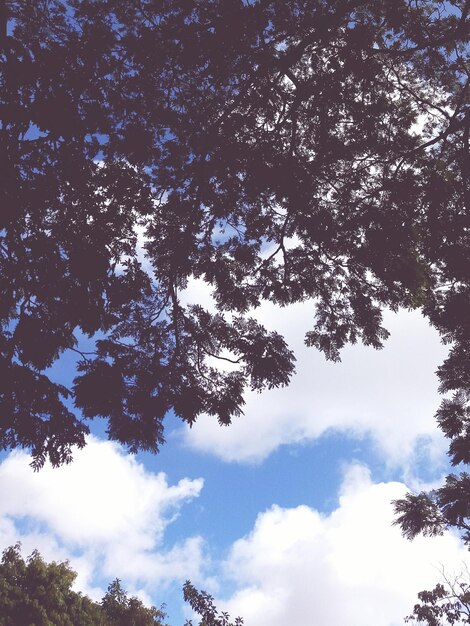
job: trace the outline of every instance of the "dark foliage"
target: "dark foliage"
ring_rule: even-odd
[[[413,614],[406,617],[404,622],[416,624],[423,624],[426,626],[457,626],[470,623],[470,586],[468,580],[468,571],[467,571],[450,580],[443,572],[443,582],[437,584],[433,590],[429,591],[425,590],[418,594],[419,603],[414,606]]]
[[[466,544],[470,545],[470,477],[466,472],[462,472],[457,476],[452,474],[447,477],[444,484],[440,488],[428,493],[422,492],[418,494],[408,494],[405,499],[396,501],[395,508],[398,515],[395,523],[400,525],[405,536],[411,539],[421,533],[428,536],[441,535],[446,528],[453,527],[461,531],[462,538]]]
[[[381,324],[383,308],[420,308],[453,349],[440,371],[443,391],[456,391],[455,400],[445,402],[438,416],[450,442],[454,462],[468,461],[470,425],[467,402],[470,391],[469,325],[470,280],[469,226],[468,2],[463,0],[291,0],[205,0],[146,0],[118,3],[107,0],[0,1],[0,164],[1,180],[0,255],[2,335],[0,339],[0,447],[30,447],[37,468],[49,457],[55,466],[70,459],[71,445],[83,446],[89,418],[106,417],[109,437],[136,449],[156,450],[163,441],[163,417],[170,409],[190,424],[203,412],[226,424],[243,409],[243,390],[286,385],[293,370],[294,358],[283,339],[248,316],[265,299],[281,306],[308,299],[315,302],[315,322],[305,341],[336,361],[344,344],[359,340],[378,349],[388,334]],[[183,292],[192,276],[203,280],[212,288],[218,312],[184,304]],[[65,352],[77,354],[77,375],[71,388],[55,383],[49,369]],[[411,132],[418,120],[425,120],[421,133]],[[231,362],[230,372],[216,365],[225,359]],[[138,230],[144,234],[144,252],[138,246]]]

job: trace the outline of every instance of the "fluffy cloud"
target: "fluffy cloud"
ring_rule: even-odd
[[[416,311],[385,314],[385,325],[392,333],[381,352],[359,345],[345,347],[340,364],[326,362],[323,355],[303,344],[305,332],[313,325],[314,309],[312,303],[302,303],[282,309],[266,303],[255,314],[269,328],[280,330],[297,356],[297,372],[288,387],[260,393],[248,392],[243,416],[235,419],[230,428],[220,427],[214,419],[204,416],[191,428],[182,429],[183,440],[191,448],[216,455],[227,461],[260,462],[281,445],[315,440],[331,430],[355,437],[371,436],[386,462],[406,466],[411,458],[421,454],[439,456],[445,447],[433,417],[439,403],[435,370],[445,357],[446,349],[442,346],[436,333]],[[195,300],[210,302],[208,293],[197,282],[188,290]]]
[[[459,571],[468,553],[457,538],[450,534],[436,538],[419,538],[411,542],[403,539],[398,528],[392,526],[393,515],[390,500],[403,496],[406,489],[402,483],[372,483],[367,468],[353,464],[346,472],[337,509],[327,516],[307,506],[286,509],[275,506],[259,515],[251,533],[234,544],[225,566],[226,573],[239,588],[228,601],[218,603],[233,615],[243,615],[247,626],[283,626],[287,624],[325,626],[333,624],[388,626],[403,624],[403,616],[411,611],[419,590],[433,587],[440,579],[440,568],[444,564],[447,571]]]
[[[203,486],[202,479],[192,480],[185,478],[170,486],[164,473],[155,474],[148,471],[133,457],[124,455],[115,444],[90,438],[87,447],[75,453],[73,464],[56,469],[47,466],[37,474],[29,467],[30,457],[22,452],[13,452],[0,465],[0,549],[21,539],[26,553],[37,547],[45,558],[58,560],[69,558],[74,568],[79,572],[78,587],[95,595],[91,585],[93,580],[103,578],[109,580],[117,576],[124,578],[132,585],[154,586],[164,584],[172,580],[184,580],[189,575],[198,580],[203,561],[202,538],[190,537],[166,551],[162,546],[165,529],[175,517],[183,504],[198,496]]]
[[[115,444],[91,439],[86,449],[76,453],[73,465],[53,470],[48,467],[38,473],[31,472],[28,456],[20,452],[10,454],[0,465],[0,549],[22,539],[25,554],[37,547],[47,560],[69,560],[79,575],[76,587],[98,599],[103,594],[99,581],[122,577],[131,594],[137,592],[148,601],[155,601],[154,592],[164,584],[189,578],[205,586],[209,579],[202,580],[202,573],[222,571],[225,576],[217,580],[221,590],[227,582],[235,591],[229,601],[216,603],[234,615],[243,615],[247,626],[282,626],[286,624],[326,626],[333,624],[391,626],[402,624],[402,617],[411,610],[419,590],[430,587],[439,580],[439,567],[443,563],[449,571],[460,570],[467,553],[453,535],[432,539],[420,538],[411,543],[402,538],[397,528],[391,526],[392,516],[390,501],[405,494],[403,483],[372,483],[367,468],[351,465],[345,473],[337,509],[326,515],[304,505],[288,509],[274,505],[259,515],[251,532],[231,545],[226,561],[220,565],[206,562],[202,537],[189,537],[169,548],[164,547],[165,530],[185,503],[198,496],[202,488],[202,480],[183,480],[170,486],[164,474],[153,474],[131,457],[123,455]]]

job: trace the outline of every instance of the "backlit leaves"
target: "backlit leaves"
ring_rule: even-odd
[[[30,446],[38,466],[50,455],[56,463],[70,458],[71,444],[83,445],[88,420],[100,415],[108,421],[108,435],[134,450],[156,450],[163,441],[163,417],[171,410],[191,425],[201,413],[210,413],[223,425],[242,412],[244,392],[288,384],[295,358],[282,338],[255,322],[252,313],[265,299],[282,306],[309,299],[315,304],[315,321],[305,340],[336,361],[344,344],[360,341],[379,349],[388,335],[381,323],[383,308],[421,308],[444,339],[455,345],[440,373],[442,389],[467,394],[467,372],[463,364],[468,338],[468,202],[467,9],[458,1],[450,13],[441,1],[393,2],[294,1],[248,2],[226,0],[118,3],[106,0],[6,2],[10,24],[1,39],[0,140],[2,211],[0,217],[1,363],[8,375],[0,399],[0,441],[3,447]],[[75,358],[77,373],[71,389],[57,388],[49,369],[64,354]],[[205,303],[185,304],[194,277],[211,287],[216,313],[204,311]],[[450,447],[456,463],[468,459],[465,424]],[[445,424],[468,419],[462,409],[454,419],[446,407]],[[22,397],[17,390],[20,376],[28,379]]]

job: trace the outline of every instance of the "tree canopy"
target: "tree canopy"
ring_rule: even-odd
[[[37,626],[102,626],[164,626],[165,615],[163,611],[154,607],[145,607],[137,597],[128,598],[118,579],[111,583],[101,603],[96,603],[80,593],[71,590],[76,574],[67,563],[46,563],[36,549],[26,561],[21,557],[20,543],[4,550],[0,564],[0,626],[32,625]]]
[[[166,612],[155,607],[147,607],[136,597],[129,598],[119,579],[115,579],[109,586],[101,602],[94,602],[79,592],[73,591],[72,586],[77,574],[70,568],[69,563],[46,563],[36,549],[25,561],[21,555],[21,546],[19,543],[4,550],[0,564],[0,626],[18,626],[27,624],[37,626],[165,626]],[[199,626],[243,626],[243,620],[238,617],[232,625],[227,614],[218,612],[210,595],[203,591],[199,592],[188,580],[184,586],[184,599],[201,618]],[[186,626],[192,626],[192,621],[187,621]]]
[[[83,446],[90,418],[105,417],[109,437],[135,450],[156,450],[164,440],[163,418],[170,409],[190,425],[203,412],[226,424],[242,411],[244,390],[287,385],[296,359],[279,333],[269,332],[249,315],[266,299],[280,306],[311,299],[315,312],[305,341],[336,361],[344,344],[359,341],[379,349],[389,333],[382,325],[383,309],[419,308],[452,349],[439,371],[442,392],[450,392],[438,413],[439,424],[449,438],[452,463],[468,463],[470,455],[469,193],[468,0],[257,0],[142,0],[117,4],[108,0],[51,0],[47,2],[4,0],[0,1],[0,166],[1,176],[0,253],[2,335],[0,339],[0,446],[30,448],[37,468],[48,458],[55,466],[71,459],[71,445]],[[191,277],[205,281],[213,291],[217,312],[184,303],[183,293]],[[74,385],[57,384],[49,370],[66,351],[77,355]],[[457,497],[468,517],[467,476],[454,477]],[[444,515],[453,508],[437,496],[426,503]],[[409,518],[417,509],[415,500],[401,511]],[[229,360],[230,370],[218,367],[217,360]]]

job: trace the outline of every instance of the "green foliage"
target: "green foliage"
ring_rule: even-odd
[[[25,562],[20,555],[20,544],[4,550],[0,567],[0,626],[14,626],[22,624],[40,626],[74,626],[78,624],[85,626],[94,626],[98,624],[105,626],[112,625],[105,620],[99,606],[84,596],[70,589],[77,575],[69,567],[67,563],[45,563],[37,551],[34,551]]]
[[[36,549],[25,561],[21,556],[21,545],[18,543],[4,550],[0,564],[0,626],[169,626],[165,623],[166,615],[162,608],[146,607],[137,597],[129,597],[123,588],[119,579],[115,579],[109,586],[101,602],[97,603],[71,589],[76,574],[67,563],[45,563]],[[242,618],[236,618],[234,624],[230,623],[227,613],[218,613],[211,596],[204,591],[199,592],[188,580],[184,586],[184,598],[195,612],[201,616],[200,626],[242,626],[243,622]]]
[[[228,614],[224,612],[218,612],[215,605],[212,597],[205,591],[199,591],[188,581],[186,581],[183,590],[185,600],[191,607],[201,618],[198,626],[243,626],[243,619],[238,616],[232,624]],[[192,621],[190,620],[186,622],[185,626],[193,626]]]
[[[123,590],[119,579],[115,579],[108,587],[107,592],[103,598],[101,604],[104,613],[112,626],[163,626],[163,621],[165,618],[165,614],[162,610],[155,607],[146,608],[138,598],[134,597],[128,598],[126,592]]]
[[[117,579],[109,585],[107,593],[99,605],[71,588],[77,574],[69,567],[68,563],[45,563],[39,553],[35,550],[25,562],[20,553],[20,543],[3,551],[0,567],[0,626],[78,626],[164,626],[165,614],[162,610],[151,607],[145,607],[141,601],[134,597],[129,598]]]

